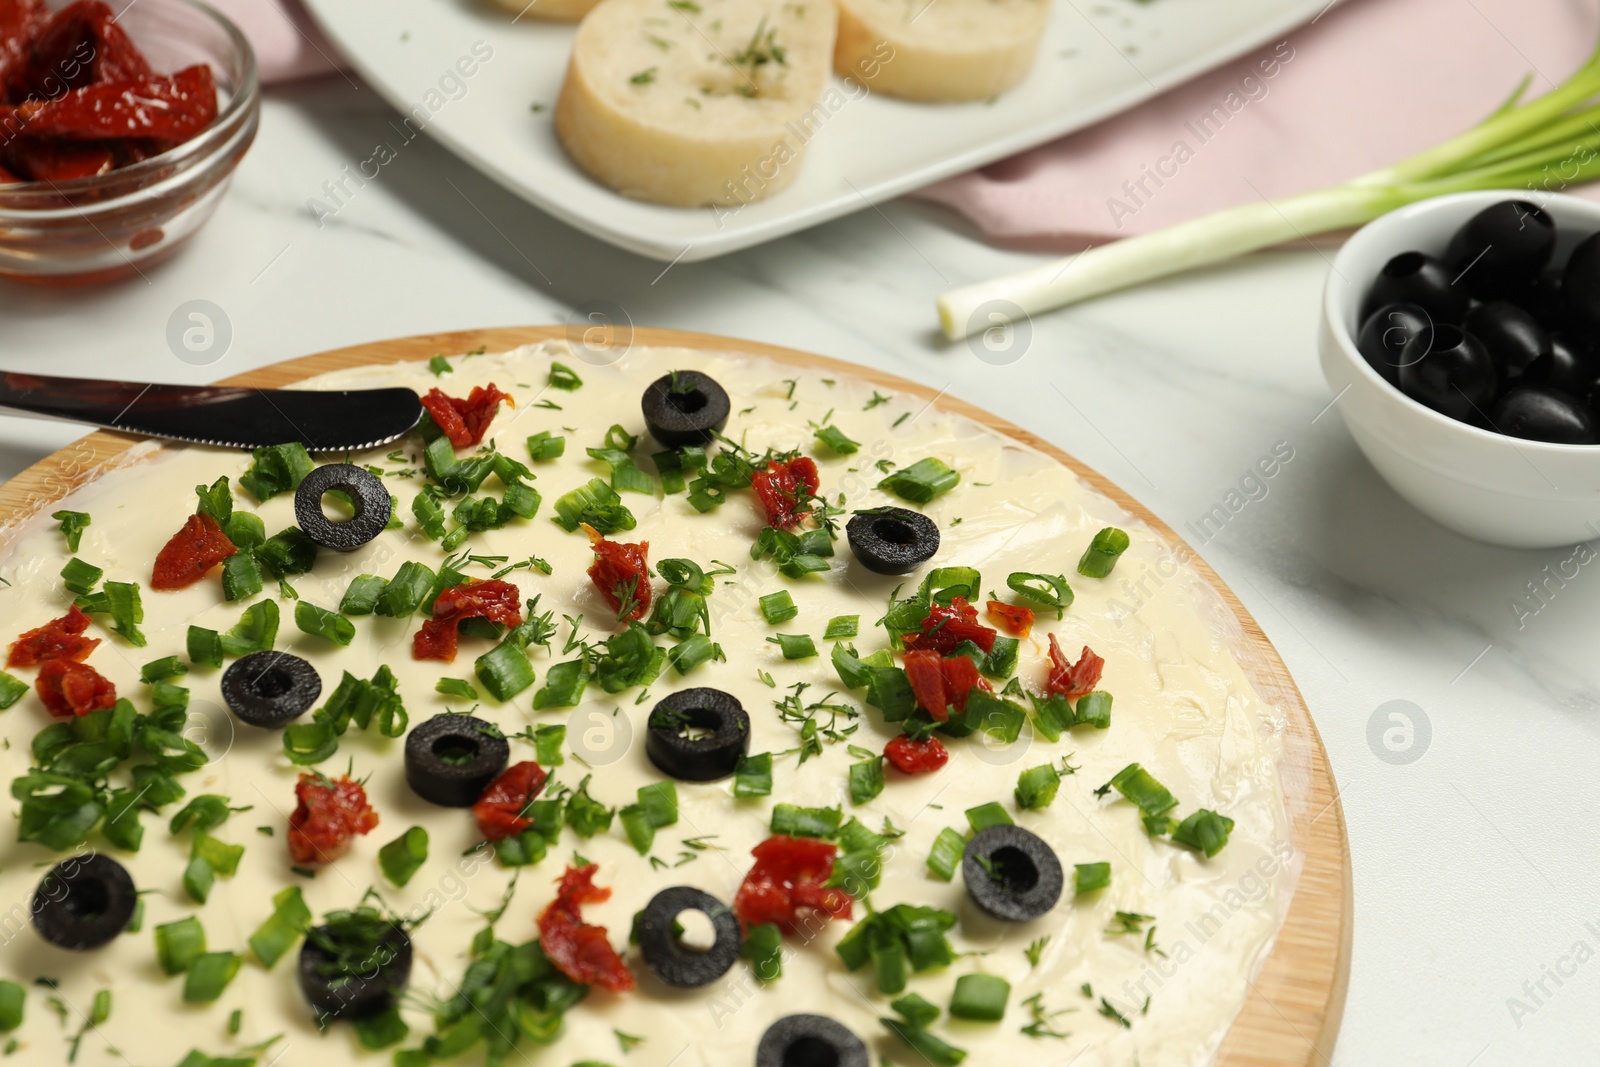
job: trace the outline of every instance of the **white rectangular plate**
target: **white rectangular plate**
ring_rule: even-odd
[[[815,134],[795,184],[772,198],[734,210],[666,208],[624,198],[588,178],[564,153],[552,129],[551,112],[563,77],[574,26],[518,18],[487,0],[304,0],[327,34],[378,92],[459,156],[530,202],[579,229],[634,252],[666,261],[691,261],[717,256],[801,230],[1056,138],[1141,102],[1204,71],[1268,43],[1331,6],[1324,0],[1056,0],[1034,70],[1022,85],[992,102],[951,105],[914,104],[875,94],[845,100]]]

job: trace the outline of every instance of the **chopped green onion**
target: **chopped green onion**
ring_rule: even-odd
[[[440,678],[435,685],[435,691],[444,695],[459,697],[468,700],[478,700],[478,694],[475,688],[465,680],[454,678]]]
[[[1075,865],[1074,872],[1075,894],[1082,894],[1108,887],[1111,883],[1111,866],[1109,862],[1093,862]]]
[[[952,1017],[976,1021],[996,1022],[1003,1018],[1010,991],[1010,983],[996,976],[980,974],[961,975],[957,980],[949,1006],[949,1012]]]
[[[429,837],[427,831],[419,826],[412,826],[397,838],[381,847],[379,851],[379,865],[388,881],[399,887],[404,887],[427,860],[429,849]]]
[[[541,431],[527,438],[527,447],[532,460],[536,462],[547,462],[560,457],[564,454],[565,446],[565,436],[553,436],[547,431]]]
[[[1109,782],[1122,796],[1135,804],[1148,816],[1159,817],[1178,805],[1178,801],[1167,789],[1137,763],[1132,763],[1117,773]]]
[[[387,581],[380,576],[363,573],[352,580],[341,601],[339,608],[340,613],[346,615],[369,615],[373,613],[380,597],[388,585]]]
[[[164,973],[170,976],[186,972],[200,956],[206,952],[206,935],[198,919],[192,916],[174,922],[155,926],[154,933],[158,961]]]
[[[859,443],[851,439],[836,427],[831,425],[816,429],[815,434],[816,439],[837,455],[848,455],[856,453],[859,449]]]
[[[376,614],[387,617],[404,618],[411,616],[434,588],[435,573],[425,565],[414,561],[404,561],[398,569],[393,579],[388,582],[374,603],[373,610]]]
[[[51,518],[59,521],[59,529],[67,543],[68,551],[75,554],[80,548],[82,530],[93,523],[89,513],[62,510],[52,513]]]
[[[258,515],[247,512],[234,512],[224,525],[224,532],[230,542],[242,553],[247,553],[266,541],[264,522]]]
[[[842,820],[842,811],[838,808],[807,808],[780,802],[773,809],[770,826],[771,834],[778,835],[819,838],[830,838],[839,831]]]
[[[679,817],[679,804],[675,784],[672,780],[665,780],[641,787],[637,790],[637,802],[654,828],[662,828],[676,824]]]
[[[169,682],[156,682],[151,689],[151,696],[152,702],[158,709],[165,708],[187,709],[189,699],[189,690]]]
[[[926,1028],[938,1019],[941,1013],[939,1008],[918,994],[912,993],[893,1000],[890,1004],[891,1008],[912,1026],[918,1028]]]
[[[797,635],[780,634],[766,638],[767,642],[780,646],[784,660],[794,660],[810,658],[817,656],[818,652],[812,638],[808,635]]]
[[[772,923],[761,923],[752,927],[746,932],[741,948],[741,956],[750,961],[757,978],[764,982],[774,981],[781,977],[783,949],[782,934],[778,926]]]
[[[1015,798],[1019,807],[1026,810],[1036,810],[1048,807],[1055,799],[1058,793],[1061,780],[1060,773],[1054,765],[1048,764],[1027,769],[1021,773],[1015,792]]]
[[[185,675],[188,669],[178,656],[168,656],[145,664],[141,669],[140,680],[148,685]]]
[[[740,798],[767,796],[771,794],[773,782],[772,773],[772,753],[761,753],[742,757],[736,767],[733,789],[733,796]]]
[[[859,806],[868,803],[883,791],[885,784],[882,757],[875,756],[869,759],[852,764],[849,769],[849,788],[852,803]]]
[[[1232,819],[1207,809],[1200,809],[1183,820],[1171,833],[1171,839],[1175,842],[1201,852],[1208,858],[1213,857],[1225,847],[1235,823]]]
[[[1056,609],[1058,614],[1074,602],[1074,594],[1064,576],[1022,572],[1015,572],[1007,576],[1007,586],[1019,595],[1038,604]]]
[[[390,1003],[385,1009],[374,1014],[362,1016],[351,1021],[361,1047],[369,1051],[379,1051],[404,1041],[410,1032],[410,1028],[401,1015],[398,1003]]]
[[[581,378],[569,367],[559,362],[552,362],[547,383],[552,387],[566,391],[575,391],[583,385]]]
[[[758,602],[762,616],[769,625],[787,621],[796,617],[799,611],[787,589],[760,597]]]
[[[219,637],[221,651],[228,656],[239,657],[257,651],[271,650],[277,634],[279,619],[279,610],[275,601],[267,600],[251,606],[242,615],[239,623]]]
[[[217,874],[230,877],[236,873],[238,865],[244,852],[244,846],[222,842],[202,832],[197,832],[193,839],[193,855],[204,861]]]
[[[103,570],[73,556],[63,568],[60,575],[66,588],[75,594],[88,595],[105,574]]]
[[[554,724],[538,727],[534,732],[535,755],[536,761],[544,767],[560,766],[564,763],[564,748],[567,730],[565,725]]]
[[[911,1026],[899,1020],[881,1017],[880,1022],[913,1051],[928,1061],[932,1067],[955,1067],[963,1062],[967,1054],[964,1050],[950,1045],[922,1028]]]
[[[621,503],[617,492],[603,479],[596,478],[559,498],[555,503],[555,512],[551,520],[568,532],[576,531],[580,524],[587,524],[603,535],[634,529],[636,521],[629,509]]]
[[[610,828],[615,811],[601,804],[588,794],[589,777],[585,777],[575,792],[568,798],[565,811],[565,823],[582,837],[589,838]]]
[[[1079,574],[1087,577],[1104,578],[1111,573],[1118,559],[1129,546],[1130,542],[1129,536],[1123,530],[1113,527],[1106,527],[1097,533],[1080,559],[1077,568]]]
[[[703,633],[695,633],[667,651],[667,661],[680,676],[688,673],[704,663],[721,656],[720,646],[714,643]]]
[[[506,701],[533,685],[535,678],[535,672],[526,653],[513,642],[505,641],[477,658],[474,665],[475,674],[484,687],[496,700]]]
[[[342,646],[348,646],[354,638],[355,631],[354,624],[339,613],[327,610],[303,600],[297,602],[294,615],[296,624],[300,630],[308,634],[324,638]]]
[[[428,370],[436,376],[442,376],[453,372],[453,368],[443,354],[436,354],[430,358],[427,364]]]
[[[999,802],[989,802],[966,810],[966,815],[972,832],[976,833],[991,826],[1015,824],[1012,819]]]
[[[187,1003],[209,1003],[219,998],[238,972],[241,962],[240,957],[231,952],[207,952],[196,958],[188,969],[183,992],[183,1000]]]
[[[249,937],[248,943],[263,967],[269,970],[298,943],[311,922],[312,915],[299,886],[289,886],[273,896],[274,913]]]
[[[1090,725],[1097,729],[1106,729],[1110,725],[1112,705],[1112,697],[1110,693],[1096,690],[1080,698],[1074,710],[1075,725]]]
[[[829,620],[823,636],[825,640],[836,640],[857,637],[859,629],[859,615],[837,616]]]
[[[122,636],[136,647],[145,647],[147,639],[138,628],[138,624],[143,622],[144,614],[138,585],[134,583],[107,581],[100,592],[80,596],[74,601],[80,609],[89,614],[109,614],[112,618],[112,630]]]
[[[547,669],[545,683],[535,694],[532,705],[536,711],[548,708],[575,707],[581,699],[589,679],[587,663],[582,659],[553,664]]]
[[[291,526],[267,540],[253,550],[257,562],[275,578],[280,579],[295,575],[309,573],[314,566],[319,546],[297,527]]]
[[[926,863],[929,872],[937,879],[947,882],[952,881],[955,872],[961,863],[967,842],[965,837],[953,828],[943,828],[936,838]]]
[[[26,990],[20,983],[7,979],[0,979],[0,1034],[16,1030],[23,1022],[26,997]]]
[[[260,502],[279,494],[294,490],[315,465],[305,447],[297,442],[254,449],[252,466],[239,479],[239,485],[253,494]]]
[[[878,488],[895,494],[913,503],[925,504],[956,486],[960,480],[959,474],[937,458],[926,457],[907,467],[896,471],[878,483]]]
[[[982,673],[991,678],[1005,679],[1016,673],[1020,641],[1016,638],[998,634],[990,651],[979,665]]]
[[[211,486],[199,485],[194,487],[199,500],[195,513],[211,517],[220,527],[225,528],[233,513],[233,500],[228,478],[224,476],[218,478]]]
[[[186,892],[193,901],[203,904],[207,901],[215,879],[215,871],[203,857],[194,856],[189,861],[183,872],[182,881]]]
[[[995,744],[1003,746],[1016,743],[1028,718],[1027,710],[1017,703],[1007,700],[984,689],[974,687],[969,696],[966,709],[961,717],[963,724],[988,736]],[[952,719],[950,725],[954,725],[956,719]]]
[[[24,695],[29,691],[29,686],[23,681],[4,671],[0,671],[0,710],[5,710],[12,706]]]

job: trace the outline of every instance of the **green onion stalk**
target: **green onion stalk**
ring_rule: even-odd
[[[1542,97],[1522,102],[1532,76],[1525,78],[1502,106],[1475,127],[1402,162],[1333,186],[1276,201],[1264,201],[1234,207],[1148,234],[1128,238],[1022,272],[944,293],[936,300],[942,329],[954,341],[1016,317],[1011,305],[1030,316],[1142,283],[1309,236],[1358,226],[1402,206],[1436,196],[1474,190],[1505,188],[1550,192],[1600,176],[1600,51],[1599,47],[1568,80]]]

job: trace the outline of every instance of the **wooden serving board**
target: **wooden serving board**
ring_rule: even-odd
[[[1342,807],[1320,736],[1301,695],[1276,649],[1234,594],[1202,559],[1156,516],[1111,481],[1038,436],[964,402],[902,378],[846,362],[767,344],[691,332],[640,328],[612,338],[611,343],[696,348],[716,352],[757,355],[811,369],[827,369],[861,378],[899,393],[918,395],[944,410],[961,414],[1049,455],[1153,529],[1216,590],[1238,622],[1235,653],[1261,694],[1285,713],[1288,723],[1283,769],[1292,841],[1304,860],[1286,918],[1217,1059],[1217,1067],[1326,1067],[1330,1063],[1348,983],[1352,920],[1351,868]],[[424,335],[360,345],[282,362],[223,381],[227,385],[283,387],[329,371],[485,349],[492,352],[570,336],[568,328],[547,326],[493,329]],[[102,430],[38,462],[0,487],[0,529],[51,506],[65,494],[100,475],[140,439]],[[605,343],[590,332],[585,339],[588,344]]]

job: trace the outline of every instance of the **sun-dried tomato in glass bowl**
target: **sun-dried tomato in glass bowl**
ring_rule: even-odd
[[[199,0],[82,0],[48,3],[35,0],[0,0],[0,276],[43,284],[76,285],[107,281],[139,272],[173,252],[209,218],[257,130],[260,104],[255,59],[248,43],[231,21]]]

